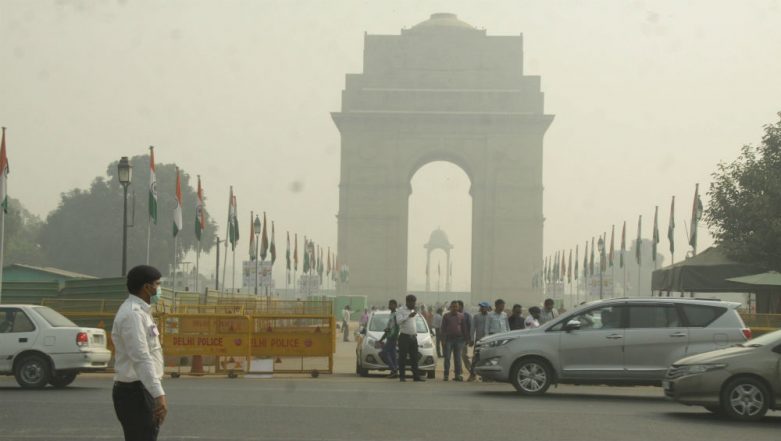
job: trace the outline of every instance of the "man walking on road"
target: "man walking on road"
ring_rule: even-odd
[[[379,354],[380,358],[386,363],[391,370],[391,371],[387,378],[394,378],[398,377],[398,367],[397,344],[399,333],[399,327],[396,321],[396,317],[397,301],[393,299],[389,301],[388,307],[390,311],[390,316],[383,335],[379,341],[382,344],[384,340],[384,345]]]
[[[413,294],[406,295],[405,304],[396,313],[396,319],[399,326],[399,378],[401,382],[406,381],[405,366],[409,363],[413,378],[415,382],[425,381],[420,375],[418,368],[418,347],[416,319],[417,321],[416,298]]]
[[[443,316],[440,332],[444,340],[445,348],[444,352],[445,356],[444,367],[444,381],[448,381],[450,369],[451,354],[452,354],[455,366],[454,369],[454,381],[463,381],[461,359],[461,353],[464,349],[464,345],[467,339],[467,333],[468,331],[463,314],[459,312],[458,302],[453,301],[450,306],[450,312]]]
[[[443,310],[440,306],[434,315],[432,319],[432,329],[435,335],[435,340],[437,357],[441,358],[443,356],[442,354],[443,342],[440,328],[441,328],[443,316]]]
[[[348,343],[349,339],[349,323],[351,315],[350,309],[350,305],[345,305],[344,310],[343,308],[342,314],[343,322],[342,320],[343,341]]]
[[[480,339],[487,335],[488,327],[488,310],[491,305],[487,302],[479,302],[479,313],[473,316],[470,331],[471,335],[470,339],[470,344],[474,346]],[[477,360],[474,359],[474,351],[473,353],[473,358],[470,369],[470,375],[467,381],[475,381],[476,377],[474,373],[474,366]]]
[[[165,394],[160,381],[164,374],[162,347],[159,340],[159,331],[150,313],[151,305],[159,301],[161,273],[154,267],[142,265],[133,268],[128,272],[126,285],[130,295],[120,306],[114,320],[111,337],[115,348],[115,372],[112,396],[115,412],[122,426],[126,441],[157,441],[159,429],[166,417],[168,408]]]
[[[467,330],[467,338],[465,342],[465,346],[462,352],[462,357],[463,365],[466,370],[471,372],[471,364],[470,359],[468,355],[468,346],[472,346],[471,335],[472,335],[471,331],[473,324],[473,316],[469,312],[465,310],[464,303],[462,300],[457,300],[459,312],[463,314],[465,319],[465,323]]]

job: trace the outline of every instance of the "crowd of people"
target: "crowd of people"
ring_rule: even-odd
[[[390,318],[382,336],[378,343],[381,348],[380,356],[390,369],[389,378],[398,378],[402,381],[406,381],[406,366],[410,367],[413,381],[424,381],[417,367],[418,356],[417,331],[414,318],[419,315],[425,319],[434,338],[437,356],[444,361],[444,381],[449,381],[452,363],[454,381],[475,381],[474,363],[475,359],[474,349],[475,343],[485,336],[516,330],[536,328],[555,318],[563,311],[556,309],[554,300],[549,298],[545,300],[542,307],[530,306],[525,316],[522,305],[514,304],[508,316],[505,300],[499,299],[495,300],[492,305],[485,301],[478,302],[478,312],[468,312],[462,300],[454,300],[448,304],[436,305],[432,308],[422,304],[418,306],[416,297],[411,294],[406,296],[404,305],[399,307],[396,300],[390,300],[387,306],[391,313]],[[349,341],[349,326],[352,312],[348,304],[342,312],[342,323],[343,341]],[[371,314],[377,307],[365,308],[359,320],[359,328],[367,326]],[[464,380],[464,371],[468,372],[468,378]],[[473,348],[471,358],[468,348]]]

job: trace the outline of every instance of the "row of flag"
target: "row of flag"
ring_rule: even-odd
[[[575,245],[573,261],[573,249],[569,250],[568,257],[566,251],[557,251],[554,255],[543,258],[542,269],[533,276],[532,282],[533,288],[538,288],[547,283],[553,283],[566,281],[571,284],[573,280],[578,280],[580,269],[579,245]],[[584,278],[595,274],[595,254],[599,251],[598,272],[604,272],[608,268],[613,268],[615,263],[615,225],[612,225],[609,246],[607,242],[607,232],[597,238],[591,237],[591,248],[586,240],[584,246],[582,274]],[[691,226],[689,236],[689,244],[696,254],[698,237],[697,228],[703,214],[703,206],[699,193],[699,183],[695,188],[691,219]],[[667,236],[669,241],[669,252],[674,256],[675,248],[674,234],[675,228],[675,197],[672,196]],[[660,241],[658,211],[658,205],[655,209],[651,244],[652,248],[652,261],[657,262],[657,248]],[[638,265],[642,265],[642,214],[638,217],[637,236],[635,243],[635,258]],[[619,267],[624,268],[625,264],[624,257],[627,250],[626,231],[626,220],[622,226],[619,259]]]
[[[335,281],[337,280],[337,267],[339,273],[338,280],[346,283],[349,276],[349,267],[345,264],[339,267],[336,254],[327,249],[327,253],[319,246],[304,237],[302,272],[309,274],[316,273],[322,278],[324,273]],[[250,213],[249,257],[251,261],[258,259],[265,261],[269,256],[272,267],[276,261],[277,255],[275,236],[275,223],[271,221],[271,235],[269,240],[269,222],[264,211],[262,223],[258,215]],[[229,243],[234,253],[240,237],[240,224],[238,219],[237,198],[232,185],[229,191],[226,248]],[[148,206],[150,223],[157,224],[158,204],[158,197],[156,180],[154,147],[150,147],[150,173]],[[203,189],[200,176],[197,178],[197,202],[194,221],[195,236],[200,243],[206,225],[206,213],[203,196]],[[175,238],[183,228],[183,210],[180,169],[176,167],[175,205],[173,220],[173,234]],[[298,271],[298,234],[294,234],[295,242],[291,258],[290,232],[287,232],[286,266],[288,282],[290,278],[290,271]],[[260,226],[261,231],[256,231],[256,225]]]

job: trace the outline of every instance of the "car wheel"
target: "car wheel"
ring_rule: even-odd
[[[40,355],[32,354],[24,357],[17,364],[14,372],[17,383],[24,388],[44,388],[49,381],[50,377],[49,363],[47,359]]]
[[[49,382],[53,387],[58,388],[63,388],[69,385],[76,379],[77,373],[71,372],[55,372]]]
[[[730,381],[723,390],[721,398],[721,407],[724,413],[734,419],[744,421],[755,421],[760,419],[764,416],[768,409],[770,396],[767,388],[762,382],[754,378],[748,377],[740,377]]]
[[[551,384],[552,380],[552,373],[547,362],[539,358],[526,358],[515,363],[511,371],[511,381],[516,390],[523,395],[540,395],[545,393]]]
[[[435,379],[436,375],[435,376],[436,372],[433,370],[429,371],[427,371],[427,378],[430,379]]]
[[[369,373],[368,369],[362,368],[359,361],[356,360],[356,374],[357,374],[362,377],[367,377]]]

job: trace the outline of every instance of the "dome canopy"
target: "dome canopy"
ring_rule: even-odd
[[[413,31],[438,30],[452,29],[461,30],[476,30],[473,26],[463,21],[459,20],[455,14],[449,13],[433,13],[429,19],[418,24],[409,29]]]
[[[431,233],[428,243],[424,245],[424,248],[429,249],[441,249],[446,250],[453,249],[453,245],[449,241],[447,234],[439,228],[438,228]]]

